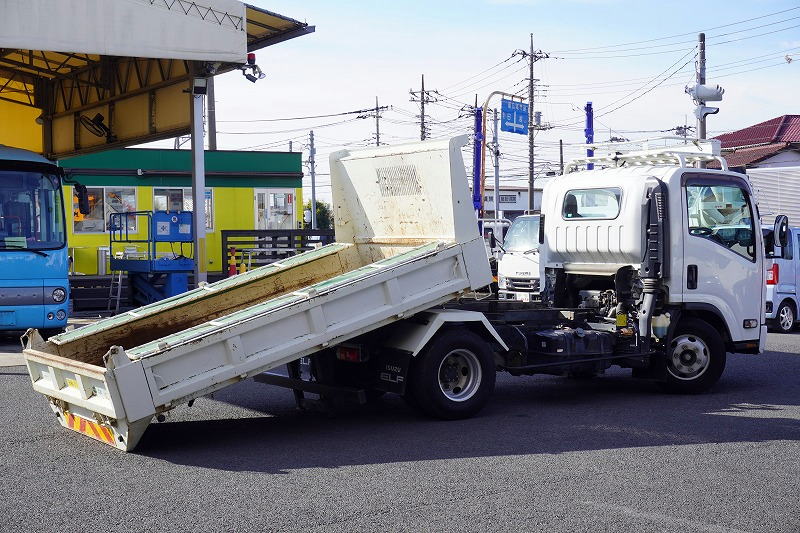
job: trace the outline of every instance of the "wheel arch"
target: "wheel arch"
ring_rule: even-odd
[[[679,323],[681,318],[694,318],[702,320],[706,322],[718,331],[722,333],[722,338],[728,351],[732,351],[733,347],[733,342],[727,322],[720,311],[714,305],[699,303],[693,303],[684,305],[678,320]]]
[[[793,295],[791,295],[783,298],[778,305],[778,309],[783,303],[788,303],[792,307],[795,314],[795,319],[797,319],[798,304]],[[777,313],[777,307],[776,310]]]
[[[506,343],[484,315],[480,312],[443,309],[430,311],[415,315],[415,319],[406,321],[403,327],[403,335],[395,336],[383,342],[384,345],[399,349],[408,352],[415,358],[422,352],[440,330],[458,327],[464,327],[476,334],[488,342],[496,342],[505,350],[509,349]]]

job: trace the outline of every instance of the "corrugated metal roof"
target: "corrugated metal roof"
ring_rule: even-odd
[[[720,135],[715,138],[721,141],[722,148],[729,148],[756,145],[770,143],[800,143],[800,115],[784,115],[735,131]]]
[[[730,152],[723,151],[722,155],[726,160],[730,168],[749,165],[765,158],[780,152],[787,147],[788,143],[780,142],[759,146],[743,148],[738,148]],[[715,161],[708,164],[708,168],[719,168],[719,164]]]

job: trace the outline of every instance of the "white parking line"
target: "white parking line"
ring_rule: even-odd
[[[671,526],[689,526],[692,528],[713,533],[746,533],[745,531],[729,527],[712,524],[706,524],[693,520],[659,513],[647,512],[624,506],[605,503],[601,503],[588,501],[580,501],[581,504],[598,509],[614,511],[633,517],[645,519],[654,522],[664,523]]]

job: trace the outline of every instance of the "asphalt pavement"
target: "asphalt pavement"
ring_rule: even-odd
[[[135,452],[126,454],[59,426],[42,396],[32,391],[24,366],[0,367],[0,444],[3,472],[0,478],[0,529],[6,531],[238,531],[242,530],[377,531],[796,532],[800,531],[800,333],[792,335],[771,334],[766,355],[730,355],[725,376],[712,393],[693,396],[668,395],[620,370],[592,380],[578,381],[552,377],[516,378],[500,374],[493,401],[476,419],[443,423],[417,416],[399,398],[388,396],[379,405],[335,416],[296,411],[290,391],[246,381],[171,412],[165,423],[152,423]]]

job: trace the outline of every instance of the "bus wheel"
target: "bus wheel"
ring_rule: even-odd
[[[57,335],[64,332],[66,330],[63,328],[52,328],[50,329],[43,329],[39,330],[40,334],[44,340],[46,340],[53,336]]]
[[[485,406],[494,390],[495,382],[495,368],[494,359],[488,344],[479,336],[469,331],[459,330],[445,330],[437,335],[413,366],[409,392],[413,395],[413,404],[430,416],[445,419],[461,419],[473,416]]]

